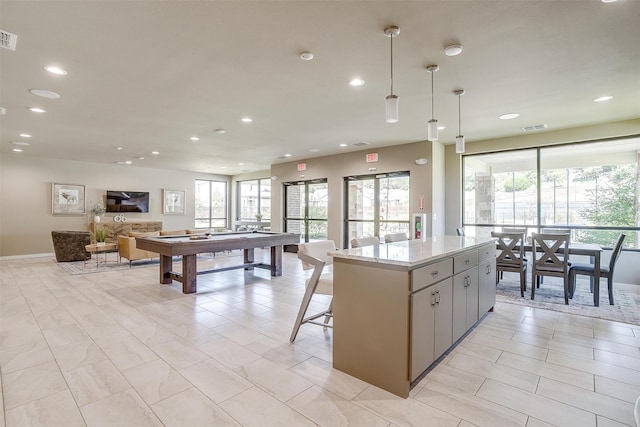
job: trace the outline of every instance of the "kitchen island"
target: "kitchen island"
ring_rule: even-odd
[[[334,316],[333,351],[333,367],[402,397],[407,397],[412,386],[416,384],[435,362],[490,310],[495,303],[496,278],[495,265],[495,244],[492,239],[446,235],[339,251],[334,254],[333,278],[334,286],[333,308]]]

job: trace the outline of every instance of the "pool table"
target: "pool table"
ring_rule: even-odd
[[[136,242],[137,248],[155,252],[160,255],[159,277],[161,284],[170,284],[174,280],[182,282],[184,294],[197,292],[196,275],[241,268],[250,269],[257,267],[269,269],[272,276],[282,276],[282,255],[283,245],[298,244],[300,238],[299,234],[259,231],[251,232],[232,232],[207,235],[200,235],[137,237]],[[236,249],[244,249],[244,262],[240,265],[200,271],[197,270],[196,261],[198,254],[217,252]],[[270,247],[270,264],[258,263],[254,262],[254,248]],[[172,260],[174,256],[182,256],[182,273],[172,272]]]

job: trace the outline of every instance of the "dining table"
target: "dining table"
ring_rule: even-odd
[[[600,292],[599,293],[600,283],[600,274],[601,256],[603,249],[599,244],[591,243],[570,243],[568,249],[569,255],[576,255],[589,256],[592,264],[594,265],[594,275],[591,279],[593,284],[593,290],[594,306],[599,306]],[[530,242],[525,243],[525,252],[532,252],[533,248]]]

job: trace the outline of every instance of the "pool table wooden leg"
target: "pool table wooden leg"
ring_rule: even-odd
[[[282,276],[282,260],[283,246],[271,246],[270,250],[271,264],[271,276]]]
[[[159,267],[160,275],[160,284],[171,284],[172,282],[171,274],[172,266],[172,256],[160,255],[160,269]]]

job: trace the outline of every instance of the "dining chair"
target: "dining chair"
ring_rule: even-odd
[[[406,233],[393,233],[391,234],[386,234],[384,237],[385,243],[397,242],[402,241],[408,240],[408,237]]]
[[[622,245],[626,236],[625,234],[621,233],[618,237],[613,248],[609,264],[608,266],[600,266],[600,278],[607,278],[607,283],[610,305],[614,305],[613,290],[613,284],[614,268],[621,253]],[[569,281],[570,285],[569,294],[570,298],[573,298],[576,284],[576,275],[580,274],[595,277],[595,266],[592,264],[583,264],[575,263],[571,265],[569,273]],[[591,285],[591,290],[593,293],[593,286],[599,286],[599,282]]]
[[[309,323],[331,328],[332,327],[329,323],[333,315],[332,308],[332,299],[328,308],[320,312],[305,317],[308,308],[314,294],[333,295],[333,273],[323,272],[325,266],[333,264],[333,258],[329,253],[336,250],[335,242],[332,240],[324,240],[299,244],[297,256],[301,260],[303,269],[305,271],[313,269],[311,276],[306,282],[305,287],[305,292],[295,322],[290,338],[291,343],[295,340],[301,324]],[[319,322],[315,320],[324,316],[324,322]]]
[[[562,228],[547,228],[543,227],[540,232],[542,233],[549,234],[567,234],[569,237],[568,245],[570,244],[571,238],[571,231],[570,229]],[[544,277],[541,277],[541,278],[537,285],[538,289],[540,287],[540,283],[544,283]],[[572,263],[571,262],[569,258],[568,260],[568,266],[570,267]]]
[[[524,240],[526,240],[527,234],[527,228],[521,227],[502,227],[502,232],[507,233],[523,233],[524,235]],[[501,280],[503,277],[503,272],[499,272],[499,276]],[[528,261],[525,257],[525,262],[529,262]]]
[[[380,244],[380,240],[377,236],[373,236],[371,237],[365,237],[355,238],[351,240],[351,247],[354,248],[366,246],[378,245]]]
[[[496,276],[496,286],[502,277],[503,272],[515,272],[520,274],[520,284],[521,296],[523,297],[526,290],[526,273],[528,261],[525,257],[524,233],[509,233],[492,231],[491,236],[497,239],[498,251],[496,258],[496,271],[502,274]]]
[[[531,299],[534,300],[536,287],[539,287],[541,277],[548,276],[562,278],[564,283],[564,292],[565,304],[568,305],[569,293],[569,275],[568,256],[569,234],[563,234],[532,233],[532,272]]]

